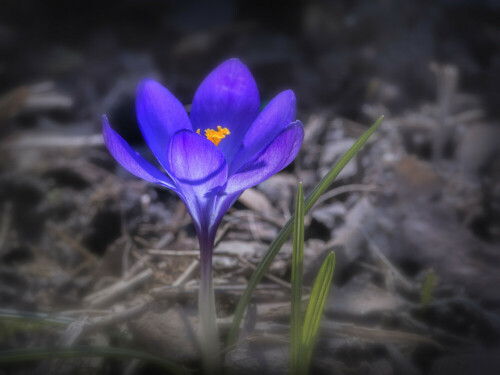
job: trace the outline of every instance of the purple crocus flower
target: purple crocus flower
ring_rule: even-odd
[[[106,146],[117,161],[127,170],[138,177],[175,191],[184,202],[194,222],[202,251],[210,253],[217,228],[223,216],[245,189],[255,186],[281,170],[295,159],[303,139],[303,127],[301,121],[295,121],[296,105],[294,93],[290,90],[279,93],[259,114],[260,102],[257,86],[248,68],[237,59],[230,59],[219,66],[204,80],[196,92],[189,117],[181,103],[163,86],[152,80],[143,80],[137,88],[136,109],[140,129],[148,145],[165,172],[160,171],[137,153],[110,127],[107,118],[103,117],[103,130]]]
[[[201,280],[200,299],[203,289],[212,289],[211,262],[216,231],[224,215],[245,189],[255,186],[289,165],[297,155],[303,139],[303,124],[295,120],[296,104],[294,93],[290,90],[279,93],[260,113],[260,101],[257,86],[248,68],[237,59],[230,59],[218,66],[201,84],[195,93],[189,117],[181,103],[163,86],[152,80],[144,80],[137,86],[136,111],[141,132],[164,172],[152,165],[136,152],[110,127],[107,118],[103,117],[103,130],[106,146],[117,161],[130,172],[140,178],[175,191],[185,204],[193,220],[199,240],[201,255]]]

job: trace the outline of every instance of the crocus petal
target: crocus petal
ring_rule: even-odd
[[[171,179],[155,167],[130,147],[130,145],[119,135],[113,130],[109,124],[107,117],[103,115],[103,135],[105,143],[108,149],[117,162],[123,166],[128,171],[138,177],[147,181],[161,185],[176,191],[177,190]]]
[[[148,79],[141,82],[137,88],[136,103],[136,113],[141,131],[146,142],[157,159],[168,172],[170,171],[167,154],[168,144],[172,136],[178,131],[182,129],[192,129],[189,118],[183,106],[167,89],[157,82]]]
[[[212,211],[216,195],[227,180],[227,165],[223,153],[212,142],[201,136],[189,130],[181,130],[174,135],[170,143],[169,156],[169,161],[172,173],[181,192],[185,203],[194,221],[198,228],[204,225],[210,225]]]
[[[304,133],[302,124],[299,120],[291,124],[281,131],[275,139],[267,146],[229,178],[225,190],[225,194],[230,195],[237,193],[254,186],[258,184],[281,170],[291,163],[296,156],[302,143]]]
[[[273,98],[253,123],[246,134],[240,147],[236,153],[229,167],[229,175],[235,172],[251,158],[260,151],[286,127],[292,123],[295,119],[296,113],[296,100],[293,91],[288,90],[279,94]]]
[[[222,140],[218,147],[222,150],[229,165],[232,155],[240,145],[248,129],[259,113],[260,103],[257,86],[251,74],[245,65],[239,59],[231,59],[224,62],[208,75],[196,92],[193,100],[190,117],[192,125],[194,130],[200,129],[203,135],[206,128],[215,129],[219,126],[228,128],[231,134]]]

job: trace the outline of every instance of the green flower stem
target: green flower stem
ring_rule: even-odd
[[[219,336],[216,317],[215,298],[213,285],[212,264],[213,239],[204,239],[200,236],[200,279],[199,302],[199,314],[200,342],[203,362],[204,374],[213,375],[220,373],[220,347]]]

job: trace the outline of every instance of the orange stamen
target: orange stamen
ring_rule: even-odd
[[[227,136],[225,135],[229,135],[231,134],[228,128],[223,128],[219,126],[218,125],[217,130],[211,129],[205,129],[205,134],[206,138],[212,142],[217,146],[218,146],[221,140]],[[199,135],[200,133],[200,128],[196,131]]]

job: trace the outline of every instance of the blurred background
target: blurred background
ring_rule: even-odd
[[[197,268],[195,231],[182,204],[175,194],[138,180],[119,167],[102,144],[100,117],[106,112],[114,128],[145,157],[152,158],[138,129],[134,109],[135,89],[140,80],[147,77],[160,81],[188,107],[201,80],[222,61],[237,56],[249,67],[259,87],[263,106],[282,90],[292,89],[297,97],[298,117],[305,124],[305,142],[295,162],[281,173],[244,194],[227,215],[219,231],[217,250],[226,255],[214,258],[218,305],[222,335],[245,285],[267,246],[290,216],[298,181],[303,181],[306,194],[377,117],[386,115],[382,127],[306,218],[305,275],[310,286],[324,257],[333,249],[338,255],[332,294],[327,304],[312,373],[337,374],[500,374],[500,272],[500,2],[496,0],[207,1],[129,0],[116,1],[4,0],[0,3],[0,317],[0,349],[77,345],[141,349],[198,369],[199,357],[196,340]],[[292,248],[289,243],[284,246],[254,297],[238,347],[227,355],[227,364],[242,373],[286,373],[288,364],[289,285]],[[157,367],[137,361],[75,359],[0,365],[1,373],[160,373]],[[12,318],[26,317],[12,324]]]

